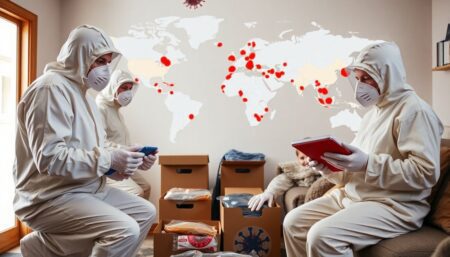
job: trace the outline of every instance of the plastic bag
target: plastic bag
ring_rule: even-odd
[[[196,250],[190,250],[192,251],[188,251],[175,255],[171,255],[171,257],[254,257],[256,256],[257,257],[257,255],[249,255],[241,254],[230,252],[224,252],[208,253],[204,253],[200,251]]]
[[[165,200],[186,201],[198,201],[207,200],[211,199],[211,194],[209,190],[205,189],[198,189],[178,188],[171,188],[166,194],[164,197]]]
[[[192,222],[176,220],[172,220],[172,221],[164,226],[164,230],[167,232],[171,233],[184,234],[205,235],[209,235],[215,237],[217,233],[217,231],[215,227],[199,222]]]
[[[224,207],[229,208],[236,208],[238,207],[243,208],[248,208],[248,204],[249,200],[253,197],[253,194],[245,193],[241,193],[237,194],[229,194],[218,198],[222,201]]]
[[[211,236],[188,235],[179,235],[174,237],[174,245],[173,249],[174,251],[185,250],[191,250],[195,249],[209,252],[216,252],[218,249],[217,242],[215,238]]]

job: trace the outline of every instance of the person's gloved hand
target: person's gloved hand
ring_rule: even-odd
[[[368,154],[365,153],[358,148],[354,146],[347,144],[343,143],[343,146],[350,150],[352,153],[349,155],[345,155],[333,153],[327,153],[329,152],[324,153],[323,159],[325,160],[337,168],[339,168],[345,171],[358,172],[365,171],[367,166],[368,158]]]
[[[157,157],[155,155],[151,154],[147,156],[146,155],[143,159],[143,162],[139,167],[140,170],[146,170],[150,169],[157,159]]]
[[[269,207],[273,207],[274,197],[275,196],[271,193],[267,192],[263,192],[263,193],[256,195],[251,198],[248,203],[248,207],[252,210],[250,211],[259,210],[260,210],[262,206],[263,206],[265,202],[268,202]]]
[[[310,161],[308,164],[309,167],[318,172],[323,176],[325,176],[333,172],[328,168],[328,167],[323,164],[319,163],[318,162],[313,160],[314,161]]]
[[[130,148],[128,149],[114,149],[111,153],[111,168],[115,170],[116,170],[116,172],[126,173],[129,175],[133,173],[141,164],[142,166],[144,154],[135,151],[131,151],[129,150],[134,150],[134,148]]]
[[[115,172],[110,175],[107,175],[107,177],[116,181],[120,181],[130,178],[128,177],[132,176],[125,173],[119,172]]]

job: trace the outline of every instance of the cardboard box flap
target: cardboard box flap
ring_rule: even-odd
[[[209,156],[207,155],[159,155],[159,164],[162,165],[170,166],[181,165],[207,165],[209,162]]]
[[[264,191],[260,188],[235,187],[227,187],[224,189],[225,195],[230,194],[234,194],[247,193],[255,195],[259,194],[263,192]]]
[[[222,165],[225,166],[260,166],[265,164],[265,163],[264,159],[263,161],[228,161],[224,160],[223,162],[222,160]]]

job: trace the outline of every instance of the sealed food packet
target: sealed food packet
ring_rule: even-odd
[[[179,254],[173,255],[170,256],[173,257],[258,257],[258,255],[256,254],[247,255],[245,254],[240,254],[232,252],[224,252],[208,253],[204,253],[200,251],[196,250],[191,250]]]
[[[211,194],[209,190],[205,189],[200,189],[180,188],[171,188],[166,194],[164,197],[165,200],[187,201],[198,201],[207,200],[211,199]]]
[[[208,252],[214,252],[218,251],[217,242],[215,238],[211,236],[189,235],[179,235],[175,237],[174,238],[174,245],[173,250],[177,251],[180,250],[200,250]]]
[[[199,222],[192,222],[176,220],[172,220],[172,221],[165,225],[164,228],[165,231],[171,233],[184,234],[205,235],[209,235],[214,237],[217,235],[217,231],[215,227]]]

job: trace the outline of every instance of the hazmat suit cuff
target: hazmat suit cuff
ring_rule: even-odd
[[[365,182],[370,183],[371,183],[376,180],[379,176],[379,171],[381,170],[376,160],[376,155],[372,154],[369,154],[368,159],[365,176]]]
[[[97,170],[96,172],[99,177],[103,176],[109,170],[111,166],[111,153],[105,149],[103,148],[97,148],[95,149],[97,160]]]

